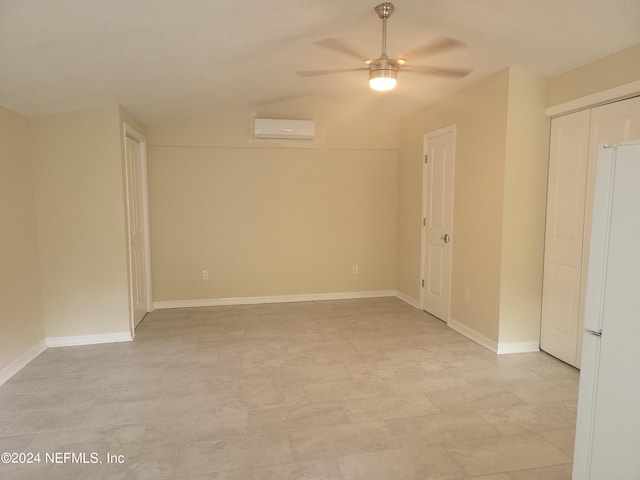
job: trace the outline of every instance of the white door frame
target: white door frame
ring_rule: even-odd
[[[128,138],[134,140],[140,147],[142,195],[143,204],[142,208],[143,212],[144,244],[145,252],[144,256],[145,278],[145,286],[147,302],[146,308],[147,312],[153,311],[151,279],[150,236],[149,219],[148,183],[147,164],[147,142],[145,136],[123,121],[123,143]],[[130,330],[133,338],[135,335],[135,324],[133,298],[134,298],[133,285],[133,270],[134,266],[132,261],[131,246],[132,240],[131,235],[129,195],[129,173],[128,165],[130,161],[127,154],[126,144],[124,149],[125,159],[125,193],[127,213],[127,243],[129,283],[129,304]]]
[[[449,133],[453,134],[453,144],[451,172],[451,216],[450,220],[451,230],[450,238],[451,252],[453,252],[453,247],[455,236],[453,232],[454,191],[455,177],[455,161],[456,139],[456,124],[426,133],[423,138],[423,159],[422,186],[421,251],[420,276],[420,309],[425,311],[424,274],[426,268],[427,258],[425,246],[426,240],[426,223],[425,221],[427,213],[427,163],[426,158],[427,152],[426,148],[429,138],[440,136]],[[447,307],[446,318],[441,318],[445,323],[449,323],[451,305],[452,253],[449,257],[449,281],[447,287],[449,294],[449,301]]]

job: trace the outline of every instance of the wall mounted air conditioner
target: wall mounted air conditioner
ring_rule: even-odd
[[[254,119],[254,137],[261,139],[292,139],[309,140],[314,138],[315,134],[315,122],[311,120],[298,120],[276,119]]]

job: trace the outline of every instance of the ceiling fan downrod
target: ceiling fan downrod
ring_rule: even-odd
[[[394,10],[394,5],[389,2],[385,2],[380,4],[375,7],[375,11],[379,17],[383,20],[382,37],[382,53],[381,57],[386,57],[386,47],[387,25],[387,19],[390,17]]]

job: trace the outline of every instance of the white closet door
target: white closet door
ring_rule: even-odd
[[[586,286],[595,168],[598,144],[606,143],[615,144],[622,141],[640,139],[640,96],[553,119],[551,132],[543,288],[541,342],[541,349],[574,366],[580,367],[584,318],[584,298]]]
[[[552,119],[549,172],[543,287],[541,342],[542,349],[568,363],[575,365],[577,361],[577,347],[581,286],[584,213],[589,137],[590,111],[587,110]]]
[[[581,298],[583,298],[586,291],[586,283],[588,267],[589,249],[589,243],[591,235],[591,227],[595,173],[598,145],[605,143],[616,144],[623,141],[632,140],[640,140],[640,96],[630,99],[601,106],[591,109],[591,115],[587,170],[587,180],[585,200],[584,233],[582,260],[583,267],[581,274]],[[578,330],[582,333],[584,322],[584,301],[580,302]],[[582,345],[582,336],[581,333],[578,337],[577,360],[576,366],[580,365]]]

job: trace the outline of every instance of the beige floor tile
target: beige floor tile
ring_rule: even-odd
[[[563,381],[572,381],[577,382],[579,379],[579,370],[576,368],[562,362],[544,362],[526,366],[528,369],[550,381],[562,382]]]
[[[41,463],[29,464],[6,464],[0,463],[0,477],[4,480],[46,480],[49,478],[53,468],[53,465],[42,462]]]
[[[284,390],[314,384],[344,380],[350,380],[352,377],[343,365],[321,365],[315,366],[299,365],[282,368],[277,371],[277,375],[272,375],[273,383],[277,389]]]
[[[502,367],[486,369],[472,370],[465,370],[459,374],[470,383],[476,386],[500,386],[504,387],[517,386],[528,383],[538,383],[546,381],[545,378],[524,367],[513,366],[515,367]]]
[[[398,394],[424,393],[454,389],[471,388],[472,385],[455,372],[445,371],[447,372],[435,372],[416,375],[398,375],[394,377],[386,378],[385,381],[393,393]]]
[[[141,425],[118,425],[118,426],[50,432],[38,433],[29,444],[25,451],[44,454],[46,452],[96,452],[102,455],[108,452],[120,455],[135,451],[139,449],[146,431],[145,427]]]
[[[567,381],[551,381],[528,383],[506,387],[507,389],[527,403],[543,403],[559,401],[577,401],[578,383],[573,380]]]
[[[421,345],[416,347],[408,348],[387,349],[384,353],[392,362],[413,361],[430,361],[434,360],[436,356],[445,352],[453,358],[454,354],[440,346],[426,345]]]
[[[466,474],[442,446],[430,446],[428,447],[412,447],[345,456],[338,459],[343,474],[344,480],[463,480],[467,478]]]
[[[8,428],[16,419],[17,413],[13,413],[11,414],[5,411],[0,410],[0,435],[3,435]]]
[[[480,415],[489,423],[494,426],[502,433],[506,435],[528,432],[535,432],[565,428],[575,428],[575,412],[557,403],[541,404],[523,405],[499,409],[485,410],[479,411]]]
[[[513,477],[510,475],[501,473],[499,474],[484,475],[478,476],[469,477],[468,476],[469,480],[513,480]]]
[[[536,352],[513,354],[504,354],[495,356],[492,360],[494,364],[503,367],[526,366],[545,364],[557,364],[561,362],[550,355],[542,351]]]
[[[243,414],[229,415],[225,416],[211,413],[212,414],[185,416],[177,416],[173,418],[164,418],[160,421],[144,424],[144,436],[142,442],[142,447],[148,449],[169,446],[178,446],[198,442],[213,441],[226,435],[241,434],[249,433],[248,411]]]
[[[20,434],[67,430],[89,427],[109,426],[116,424],[116,418],[111,415],[108,411],[93,407],[80,409],[76,411],[70,411],[65,413],[45,411],[38,411],[19,414],[14,422],[2,434]]]
[[[538,432],[541,436],[554,445],[569,457],[573,458],[575,443],[575,428],[571,427],[572,428],[566,428],[555,430],[544,431]]]
[[[314,402],[326,402],[385,396],[390,394],[391,392],[383,380],[379,379],[357,379],[323,383],[305,386],[304,389],[309,399]]]
[[[525,404],[522,400],[506,389],[497,386],[477,387],[454,389],[439,391],[429,392],[425,394],[429,399],[443,411],[449,413],[459,413],[485,409],[497,408],[514,406]]]
[[[0,436],[0,453],[7,452],[21,452],[25,451],[27,447],[35,437],[35,434],[31,434],[27,435],[22,435]]]
[[[82,385],[82,380],[84,377],[84,373],[78,373],[71,375],[58,374],[47,377],[33,377],[25,375],[19,378],[12,378],[2,385],[2,391],[3,397],[6,395],[32,394],[41,394],[45,392],[51,395],[63,395],[67,392],[79,389]],[[46,350],[43,354],[47,354]]]
[[[308,403],[308,398],[304,389],[300,386],[292,384],[287,388],[283,387],[279,382],[267,382],[254,385],[242,385],[230,392],[222,395],[226,405],[233,398],[233,404],[240,405],[250,408],[257,408],[281,406],[295,406]]]
[[[512,480],[572,480],[572,464],[565,464],[556,466],[520,471],[510,473]]]
[[[434,405],[424,394],[409,394],[407,395],[400,395],[376,397],[363,399],[350,400],[343,403],[343,408],[351,421],[355,423],[372,422],[391,419],[400,418],[421,416],[441,413],[441,410]]]
[[[118,480],[122,479],[133,480],[168,480],[173,478],[175,474],[175,468],[176,450],[171,448],[159,448],[148,450],[139,450],[124,454],[123,463],[106,463],[106,457],[100,457],[101,464],[74,464],[54,465],[47,480],[83,480],[87,479],[106,480]]]
[[[308,428],[350,423],[350,419],[339,404],[331,403],[311,403],[306,405],[256,409],[249,411],[249,424],[252,429],[260,429],[284,432]]]
[[[338,480],[362,478],[466,480],[483,475],[479,480],[564,480],[570,477],[579,372],[543,352],[497,356],[448,328],[444,323],[393,298],[157,310],[144,319],[133,342],[47,349],[0,388],[0,449],[104,451],[126,455],[123,465],[0,465],[0,478],[38,480],[120,480],[143,479],[174,480]]]
[[[62,413],[79,410],[85,408],[89,408],[96,400],[100,396],[113,391],[109,389],[102,391],[94,389],[74,389],[64,392],[50,393],[46,391],[0,396],[0,409],[4,415],[24,413],[30,411],[46,411]]]
[[[387,423],[398,439],[406,446],[422,444],[432,444],[449,442],[459,440],[482,438],[500,435],[499,431],[474,412],[456,414],[443,414],[388,420]]]
[[[474,476],[536,468],[570,463],[571,459],[554,446],[536,434],[517,435],[493,437],[485,439],[453,442],[444,446],[469,475]]]
[[[320,365],[335,365],[356,364],[360,364],[367,361],[366,356],[355,351],[323,351],[313,353],[314,358]]]
[[[289,437],[295,461],[304,461],[323,458],[332,458],[338,456],[400,447],[401,445],[392,432],[384,422],[375,422],[371,423],[345,424],[290,432]]]
[[[292,463],[291,451],[286,434],[256,432],[248,434],[227,434],[215,440],[185,445],[179,448],[176,461],[176,474],[183,476],[204,473],[219,472],[229,470],[243,469],[260,466]]]
[[[443,370],[444,366],[438,363],[437,368],[435,362],[432,366],[432,370],[423,369],[423,363],[429,366],[428,362],[420,362],[411,360],[394,363],[377,363],[373,362],[365,363],[353,363],[345,366],[353,378],[389,378],[401,375],[423,375],[431,371]]]
[[[335,460],[331,459],[325,459],[310,462],[294,463],[222,472],[183,477],[175,480],[343,480],[341,473]]]
[[[337,339],[335,340],[322,340],[295,344],[288,347],[289,353],[293,356],[311,355],[333,353],[355,353],[355,346],[347,339]]]

